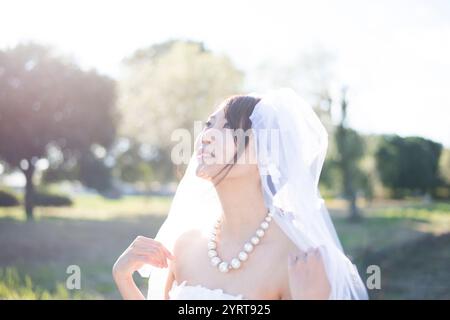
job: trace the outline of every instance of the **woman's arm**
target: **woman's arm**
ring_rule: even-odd
[[[117,260],[113,267],[113,278],[123,298],[126,299],[143,300],[145,297],[135,283],[133,279],[133,273],[145,264],[149,264],[157,267],[164,268],[168,267],[167,259],[173,259],[172,254],[160,243],[150,238],[138,236]]]
[[[118,288],[120,293],[124,300],[145,300],[144,296],[140,290],[136,285],[134,281],[132,276],[122,276],[114,274],[114,278],[116,285]]]
[[[168,275],[165,287],[164,295],[164,299],[169,300],[169,292],[172,286],[175,279],[174,272],[174,261],[172,260],[173,261],[169,261],[169,275]]]

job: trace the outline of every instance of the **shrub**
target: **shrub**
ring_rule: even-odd
[[[73,201],[68,197],[63,195],[51,194],[47,193],[37,192],[34,198],[34,202],[35,206],[71,206],[73,205]]]
[[[4,190],[0,190],[0,207],[7,207],[16,206],[20,204],[18,199],[17,198],[14,194]]]

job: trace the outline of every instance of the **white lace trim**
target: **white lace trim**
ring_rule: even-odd
[[[242,294],[237,295],[233,295],[226,293],[221,289],[210,289],[205,287],[201,285],[187,285],[187,281],[184,281],[179,285],[176,280],[173,283],[172,287],[168,294],[171,300],[242,300],[244,299]]]

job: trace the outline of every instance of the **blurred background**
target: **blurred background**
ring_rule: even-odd
[[[42,1],[1,1],[0,20],[0,299],[115,299],[120,297],[113,282],[111,268],[116,259],[137,235],[154,237],[168,211],[173,193],[186,167],[173,165],[170,156],[172,146],[171,133],[177,128],[193,129],[194,120],[204,120],[224,98],[232,94],[260,91],[283,86],[292,87],[313,106],[329,132],[329,150],[322,174],[320,187],[346,252],[357,266],[364,282],[369,277],[368,266],[377,264],[381,271],[381,289],[368,290],[372,299],[450,299],[450,2],[442,0],[355,1],[173,1]],[[81,290],[69,290],[66,286],[68,265],[79,265],[81,272]],[[136,277],[139,286],[146,291],[146,280]]]

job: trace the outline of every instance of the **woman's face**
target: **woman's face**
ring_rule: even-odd
[[[197,140],[196,147],[196,153],[198,162],[198,166],[196,172],[197,176],[214,182],[223,178],[228,179],[252,175],[258,175],[258,166],[257,166],[251,130],[245,132],[241,129],[235,130],[231,129],[225,117],[224,107],[220,106],[208,119],[202,132]],[[250,141],[245,149],[241,151],[241,155],[234,162],[234,157],[238,148],[235,142],[234,138],[238,133],[238,139],[243,139],[246,134]],[[228,173],[228,167],[218,174],[227,164],[234,164]],[[244,141],[242,140],[240,144],[244,148]]]

